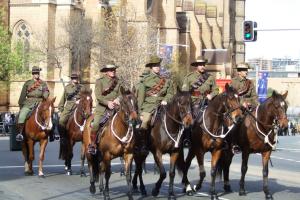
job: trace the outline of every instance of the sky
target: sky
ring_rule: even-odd
[[[257,21],[257,29],[296,29],[300,29],[300,0],[246,0],[245,15],[245,20]],[[296,31],[260,31],[258,30],[257,35],[258,33],[257,42],[246,42],[246,60],[253,58],[263,58],[267,59],[278,58],[284,58],[286,57],[294,59],[300,59],[300,30]]]

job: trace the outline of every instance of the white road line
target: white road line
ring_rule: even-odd
[[[280,157],[272,155],[271,154],[271,159],[277,159],[281,160],[294,162],[299,163],[300,161],[293,159]],[[259,153],[257,153],[254,155],[261,156],[261,154]]]

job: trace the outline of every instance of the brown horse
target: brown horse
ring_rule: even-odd
[[[53,126],[52,120],[52,116],[54,111],[54,105],[55,97],[52,99],[48,98],[41,101],[38,105],[33,111],[28,119],[25,124],[24,139],[22,143],[22,150],[25,161],[25,175],[33,175],[32,163],[34,159],[34,146],[37,141],[39,141],[40,145],[39,163],[38,176],[40,177],[44,177],[43,168],[44,155],[45,151],[48,141],[48,137],[51,130]]]
[[[176,198],[174,194],[173,187],[175,175],[175,164],[177,161],[180,149],[182,149],[181,138],[184,129],[190,127],[193,122],[191,111],[191,96],[190,92],[181,92],[179,91],[173,98],[171,102],[166,106],[161,107],[160,110],[161,112],[159,117],[156,117],[153,128],[147,133],[150,137],[149,136],[150,150],[153,155],[160,172],[160,176],[154,187],[152,191],[152,196],[157,196],[161,187],[162,182],[166,177],[166,172],[164,166],[163,167],[162,155],[167,153],[170,154],[169,188],[168,197],[170,199],[174,199]],[[146,193],[142,178],[142,164],[145,159],[147,155],[144,155],[144,160],[138,157],[142,155],[135,155],[136,169],[135,175],[133,180],[134,188],[137,188],[136,184],[137,175],[140,179],[140,187],[142,195],[145,195]]]
[[[61,134],[62,137],[60,141],[60,151],[59,158],[65,160],[65,169],[67,175],[72,175],[71,162],[73,155],[73,147],[75,143],[83,140],[83,133],[84,127],[88,118],[92,113],[92,103],[93,101],[90,90],[84,90],[80,92],[80,98],[76,102],[76,106],[69,119],[66,126],[66,132]],[[82,142],[81,149],[81,162],[80,175],[85,176],[84,166],[85,154],[85,150]]]
[[[98,151],[97,155],[93,155],[86,151],[86,155],[88,162],[90,173],[90,192],[95,194],[95,181],[97,181],[99,174],[99,161],[100,163],[100,187],[99,185],[100,192],[103,192],[104,198],[109,200],[109,181],[111,174],[111,160],[117,157],[123,157],[125,164],[125,172],[128,189],[128,194],[129,199],[133,199],[132,197],[131,178],[131,166],[133,159],[133,153],[135,142],[135,124],[138,119],[138,115],[137,100],[135,96],[135,91],[132,92],[121,87],[120,89],[121,93],[120,107],[118,111],[114,114],[109,122],[105,126],[103,130],[98,137],[100,140],[97,141],[96,147]],[[91,138],[91,129],[90,125],[92,121],[93,116],[89,118],[85,127],[83,140],[86,148],[86,150],[89,145],[93,145]],[[103,183],[104,172],[106,181],[104,189]],[[103,154],[100,159],[99,154]]]
[[[273,198],[269,191],[268,184],[268,163],[270,159],[271,153],[276,144],[276,135],[274,131],[276,123],[280,128],[284,128],[288,126],[288,121],[286,113],[287,109],[287,105],[285,101],[288,93],[282,95],[275,92],[273,92],[272,96],[268,98],[265,102],[260,105],[254,110],[252,112],[246,111],[246,116],[243,122],[239,125],[237,130],[234,133],[233,137],[237,138],[237,143],[240,147],[242,151],[242,164],[241,168],[242,176],[241,174],[240,184],[239,195],[242,196],[246,195],[245,188],[245,177],[248,167],[248,158],[251,153],[261,153],[262,157],[263,173],[263,190],[265,194],[265,199],[273,199]],[[226,150],[220,161],[220,165],[223,169],[224,177],[224,190],[230,192],[231,190],[229,179],[229,168],[232,160],[233,154],[230,150]]]
[[[177,164],[180,171],[183,171],[183,177],[182,182],[185,187],[187,195],[192,195],[193,191],[187,177],[188,170],[191,164],[192,159],[196,156],[198,162],[200,174],[200,179],[198,183],[194,188],[194,190],[200,189],[203,181],[206,174],[204,167],[204,154],[209,151],[210,151],[212,155],[211,162],[211,185],[210,187],[211,199],[218,199],[215,189],[216,170],[216,166],[221,154],[222,149],[224,145],[223,143],[224,139],[230,132],[234,127],[239,120],[242,114],[240,107],[238,95],[236,90],[226,84],[224,92],[218,95],[213,99],[209,103],[202,113],[202,119],[196,121],[192,129],[192,144],[187,156],[185,164],[183,160],[179,160]],[[224,125],[228,125],[228,130],[225,130]],[[184,158],[181,155],[180,158]]]

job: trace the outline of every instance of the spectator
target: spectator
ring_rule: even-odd
[[[4,121],[5,133],[8,133],[9,131],[9,124],[13,123],[12,122],[11,115],[12,114],[8,112],[6,113],[5,113],[4,117]]]

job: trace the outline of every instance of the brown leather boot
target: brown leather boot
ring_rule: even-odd
[[[20,142],[23,141],[24,137],[23,135],[24,127],[24,123],[21,123],[17,124],[18,135],[17,133],[16,137],[16,141]]]

